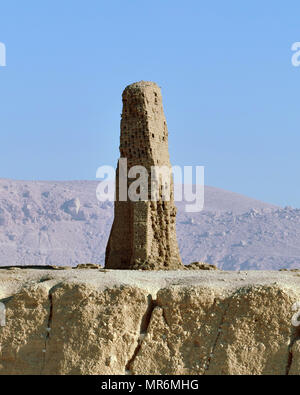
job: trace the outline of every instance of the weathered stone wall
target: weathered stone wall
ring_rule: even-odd
[[[96,374],[224,374],[277,374],[300,374],[300,330],[292,326],[293,304],[300,299],[300,280],[299,273],[272,272],[234,273],[211,271],[143,272],[139,271],[69,270],[41,270],[15,269],[0,271],[0,301],[6,305],[6,326],[0,328],[0,374],[64,374],[68,375],[77,374],[91,375]]]
[[[116,191],[115,216],[106,252],[106,258],[105,267],[113,269],[177,269],[182,267],[176,236],[176,208],[174,202],[173,180],[170,181],[170,201],[164,201],[161,179],[156,182],[158,193],[157,201],[152,201],[151,190],[151,167],[156,166],[166,166],[167,170],[171,168],[168,149],[168,131],[163,109],[162,98],[160,89],[155,83],[142,81],[128,86],[123,93],[123,107],[121,125],[120,150],[120,157],[127,160],[128,170],[134,166],[142,166],[148,171],[148,201],[119,201],[119,182],[121,174],[119,163],[116,174]],[[128,187],[134,179],[127,178]]]

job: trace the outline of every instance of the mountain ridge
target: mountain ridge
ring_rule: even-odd
[[[5,179],[0,179],[0,266],[19,265],[70,265],[75,266],[81,263],[91,262],[103,264],[106,245],[113,217],[113,202],[97,202],[96,189],[100,181],[28,181]],[[283,208],[259,201],[239,194],[206,185],[204,210],[198,213],[188,213],[184,212],[185,202],[175,202],[178,208],[177,223],[177,235],[183,262],[187,264],[193,261],[205,261],[225,270],[276,270],[284,268],[300,268],[300,209]]]

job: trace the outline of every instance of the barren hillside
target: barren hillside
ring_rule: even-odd
[[[0,265],[75,265],[88,262],[103,264],[106,245],[113,217],[113,202],[99,203],[96,198],[97,181],[71,181],[67,182],[41,181],[17,181],[6,179],[0,179]],[[177,235],[183,261],[187,264],[193,261],[205,261],[227,270],[234,270],[296,268],[300,268],[300,210],[296,209],[276,207],[238,194],[207,186],[205,190],[205,209],[199,213],[193,214],[184,212],[184,203],[177,203],[178,210],[177,221]]]

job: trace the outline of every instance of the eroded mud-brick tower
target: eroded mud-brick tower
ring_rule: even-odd
[[[151,200],[151,166],[166,166],[171,169],[168,148],[168,131],[163,109],[162,98],[160,88],[153,82],[142,81],[128,86],[123,93],[123,109],[121,123],[120,152],[120,158],[127,158],[128,171],[132,166],[141,165],[147,169],[149,176],[148,200],[144,201],[125,201],[119,198],[120,164],[119,160],[116,175],[116,195],[114,220],[106,250],[105,267],[112,269],[147,269],[151,270],[164,269],[183,269],[179,252],[176,235],[176,208],[174,204],[174,195],[173,180],[170,184],[170,201],[164,201],[159,193],[156,201]],[[128,185],[135,180],[127,178]]]

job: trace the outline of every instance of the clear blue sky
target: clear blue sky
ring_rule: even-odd
[[[118,157],[121,92],[127,84],[144,79],[155,81],[162,87],[165,110],[169,127],[171,160],[174,165],[204,165],[206,169],[206,183],[272,203],[300,207],[300,69],[291,65],[291,45],[300,39],[300,1],[252,0],[241,1],[161,0],[25,0],[2,0],[0,7],[0,41],[7,46],[7,68],[0,68],[0,177],[23,179],[94,179],[97,167],[104,164],[115,165]]]

